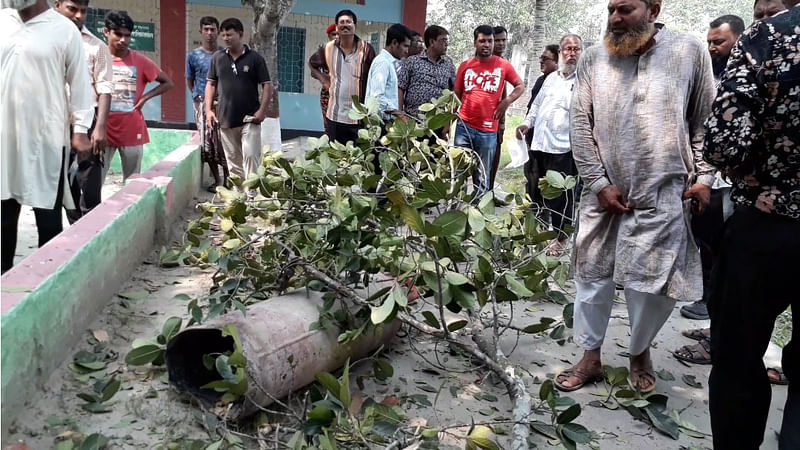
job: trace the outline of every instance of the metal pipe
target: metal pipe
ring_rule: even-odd
[[[173,338],[166,348],[166,363],[170,381],[178,390],[190,393],[201,400],[213,405],[223,394],[199,387],[221,378],[214,369],[208,371],[203,363],[203,355],[235,350],[232,337],[222,337],[222,328],[229,323],[237,327],[247,364],[248,391],[244,398],[237,400],[227,415],[228,419],[239,420],[257,412],[257,405],[265,406],[314,381],[317,373],[334,371],[343,366],[347,359],[355,360],[367,355],[392,338],[400,327],[399,320],[392,325],[382,325],[345,346],[338,343],[339,329],[310,330],[310,326],[319,319],[319,310],[323,303],[322,295],[314,291],[300,290],[247,307],[247,316],[238,311],[229,313],[198,326],[186,329]],[[265,394],[259,386],[270,395]]]

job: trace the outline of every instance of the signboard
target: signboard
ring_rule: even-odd
[[[130,48],[139,51],[144,51],[155,52],[155,23],[134,22],[134,29],[132,31]],[[110,10],[89,8],[87,16],[86,27],[96,36],[106,42],[103,32],[105,25],[104,20],[106,13]]]

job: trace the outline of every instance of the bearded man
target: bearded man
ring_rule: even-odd
[[[576,288],[574,327],[575,342],[586,350],[578,364],[557,376],[556,387],[569,392],[602,377],[601,349],[613,304],[615,284],[623,285],[630,319],[630,375],[632,386],[646,393],[657,387],[648,348],[679,300],[698,300],[702,294],[701,259],[689,229],[691,204],[701,213],[708,204],[715,171],[702,158],[705,120],[709,114],[715,91],[710,57],[703,43],[695,38],[668,30],[655,22],[661,10],[661,0],[610,0],[608,25],[603,45],[589,48],[578,62],[576,91],[571,110],[571,144],[576,164],[585,184],[580,209],[574,261]]]

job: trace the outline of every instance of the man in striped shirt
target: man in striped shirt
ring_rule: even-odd
[[[330,98],[326,115],[328,123],[328,133],[330,140],[345,143],[349,141],[357,141],[358,131],[361,126],[357,121],[350,118],[348,114],[352,106],[352,97],[356,96],[363,103],[365,95],[368,75],[372,62],[376,55],[372,46],[358,37],[355,33],[357,18],[355,13],[349,10],[343,10],[337,13],[335,20],[339,36],[337,40],[328,42],[324,47],[319,50],[323,55],[322,62],[318,62],[315,69],[327,68],[330,74],[322,74],[323,86],[329,88]]]

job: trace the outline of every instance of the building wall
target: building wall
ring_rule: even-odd
[[[190,93],[185,86],[184,71],[186,53],[201,45],[199,26],[200,18],[207,15],[216,17],[220,21],[229,17],[237,17],[246,25],[245,41],[250,41],[249,31],[253,22],[252,8],[242,6],[241,0],[136,0],[92,0],[91,7],[101,9],[119,9],[127,11],[135,21],[153,23],[155,30],[155,52],[141,52],[158,64],[175,82],[176,87],[165,96],[152,99],[145,107],[144,112],[146,119],[173,122],[194,122],[194,111]],[[311,77],[307,64],[308,58],[327,40],[326,29],[333,21],[335,13],[344,8],[353,10],[358,17],[357,34],[371,44],[377,36],[377,52],[383,46],[386,30],[392,23],[405,23],[418,31],[423,32],[427,0],[296,0],[294,8],[281,26],[305,29],[305,36],[302,93],[280,92],[282,128],[322,131],[322,127],[318,99],[321,84]]]

